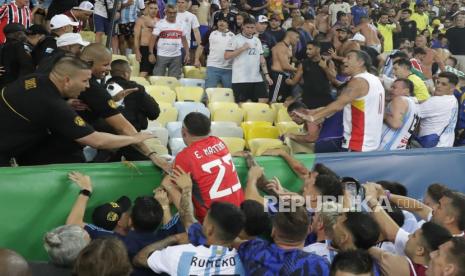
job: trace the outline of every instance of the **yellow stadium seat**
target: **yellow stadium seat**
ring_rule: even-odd
[[[283,149],[289,152],[289,148],[285,145],[284,145],[282,141],[278,139],[264,138],[257,138],[255,139],[249,140],[248,143],[251,153],[255,156],[259,156],[263,154],[266,150],[271,149]]]
[[[228,149],[231,154],[241,151],[243,151],[245,147],[245,140],[241,138],[235,137],[220,137],[221,140],[225,143],[228,148]]]
[[[151,76],[150,75],[149,80],[152,85],[161,85],[170,87],[173,91],[174,91],[176,87],[180,86],[180,84],[178,80],[174,77],[160,76]]]
[[[222,108],[218,108],[214,107],[213,109],[210,109],[212,117],[212,121],[217,121],[234,122],[238,125],[240,125],[243,120],[243,112],[241,108],[236,105],[237,106],[231,105],[229,107],[223,106]],[[232,103],[214,103],[215,105],[218,104],[234,104]]]
[[[134,64],[136,65],[130,65],[131,71],[131,77],[135,77],[139,76],[140,72],[140,65],[138,64]]]
[[[117,60],[124,60],[129,62],[127,57],[123,55],[112,54],[112,61]]]
[[[261,126],[265,127],[266,126],[272,126],[272,123],[270,122],[252,121],[246,121],[241,123],[241,126],[243,130],[245,139],[248,140],[248,134],[249,130],[255,127]]]
[[[232,108],[236,108],[239,109],[239,107],[236,103],[226,102],[212,102],[208,104],[208,107],[212,113],[219,110],[219,111]]]
[[[95,32],[91,31],[81,31],[80,34],[83,40],[86,41],[91,42],[89,43],[94,43],[95,41]]]
[[[183,69],[184,78],[203,79],[207,78],[206,77],[206,69],[207,68],[203,67],[198,68],[194,66],[184,66]]]
[[[244,110],[244,120],[247,121],[263,121],[274,122],[275,120],[275,113],[268,106],[264,107],[260,107],[256,106],[258,107],[254,109],[250,108]]]
[[[264,103],[246,102],[245,102],[241,104],[241,107],[244,111],[245,112],[248,110],[259,109],[266,108],[270,108],[270,106],[268,104]]]
[[[276,119],[275,118],[275,123],[284,122],[291,122],[293,121],[291,117],[289,115],[286,108],[281,108],[277,110]]]
[[[235,102],[234,95],[232,89],[228,88],[208,88],[207,87],[206,92],[208,96],[208,99],[210,103],[215,102]]]
[[[285,143],[290,149],[290,154],[305,153],[314,153],[314,143],[299,143],[294,140],[293,140],[286,136]]]
[[[283,103],[274,103],[270,104],[271,109],[275,111],[276,113],[279,109],[284,108],[286,108],[283,105]]]
[[[131,79],[130,80],[135,82],[143,86],[149,86],[150,84],[148,80],[146,78],[137,76],[131,76]]]
[[[290,133],[297,134],[301,132],[302,126],[297,125],[295,122],[280,122],[276,124],[277,129],[278,128],[280,135],[285,135],[283,134]]]
[[[163,102],[169,103],[172,104],[175,102],[176,98],[176,93],[169,88],[168,86],[148,85],[149,86],[145,86],[146,92],[152,96],[158,103]]]
[[[166,123],[170,122],[177,121],[178,112],[177,109],[170,104],[166,103],[161,103],[159,104],[160,108],[160,114],[156,121],[162,126],[165,127]]]
[[[203,88],[199,87],[177,87],[176,90],[175,89],[178,101],[189,101],[200,102],[202,98],[203,92],[204,94]]]
[[[168,154],[168,150],[166,146],[162,145],[159,139],[153,138],[152,139],[148,139],[144,141],[144,144],[149,148],[151,152],[153,151],[160,155],[163,155]]]
[[[273,126],[253,126],[248,129],[247,138],[246,136],[247,141],[257,138],[267,138],[278,139],[280,135],[279,130],[277,127]]]
[[[128,62],[131,64],[129,65],[134,65],[138,63],[139,63],[136,59],[136,55],[134,54],[130,54],[127,56]]]

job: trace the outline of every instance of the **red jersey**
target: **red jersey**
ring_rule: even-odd
[[[3,30],[6,25],[10,23],[18,23],[23,25],[27,30],[32,24],[31,11],[27,5],[21,8],[19,8],[14,2],[9,4],[5,4],[0,7],[0,43],[4,43],[6,39]]]
[[[228,202],[238,206],[244,201],[244,196],[238,176],[230,153],[223,141],[214,135],[209,137],[195,142],[183,150],[177,155],[174,163],[175,167],[180,166],[186,173],[190,173],[193,181],[193,203],[197,219],[202,222],[212,202],[217,201]]]

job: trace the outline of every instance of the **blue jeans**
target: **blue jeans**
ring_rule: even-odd
[[[232,70],[218,68],[209,66],[207,67],[206,76],[205,87],[208,88],[216,88],[219,82],[221,83],[224,88],[231,88],[232,86]]]

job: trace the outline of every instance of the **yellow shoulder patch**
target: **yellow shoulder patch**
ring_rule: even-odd
[[[108,213],[106,218],[108,222],[109,221],[112,222],[120,220],[119,219],[119,215],[116,213],[112,211]]]
[[[108,104],[111,108],[116,109],[117,107],[116,103],[114,101],[110,99],[109,101],[108,99]]]
[[[74,123],[77,125],[82,127],[83,126],[86,124],[82,117],[78,116],[76,116],[74,120]]]
[[[24,81],[24,86],[26,90],[28,90],[32,89],[37,88],[37,82],[36,78],[30,78],[32,79],[28,79]]]

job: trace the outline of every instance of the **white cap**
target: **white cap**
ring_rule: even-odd
[[[268,18],[264,15],[259,15],[258,18],[258,23],[268,23]]]
[[[59,14],[52,17],[50,22],[50,26],[52,30],[56,29],[69,25],[73,26],[77,26],[80,24],[77,22],[73,22],[68,16],[63,14]]]
[[[66,33],[57,38],[57,47],[61,47],[71,45],[78,44],[84,46],[86,46],[90,44],[89,42],[85,41],[83,41],[81,35],[77,33]]]
[[[87,1],[83,1],[83,3],[82,1],[78,7],[74,7],[73,9],[75,9],[85,11],[94,12],[94,6],[91,2]]]
[[[366,40],[365,36],[361,35],[363,34],[357,33],[350,39],[348,40],[354,41],[365,42]]]

